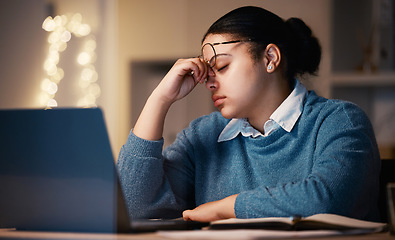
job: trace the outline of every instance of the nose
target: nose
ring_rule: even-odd
[[[208,70],[208,72],[206,84],[206,88],[211,91],[216,89],[218,87],[218,83],[215,78],[216,75],[212,68],[210,67]]]
[[[210,65],[208,68],[208,76],[215,77],[215,73],[212,67]]]

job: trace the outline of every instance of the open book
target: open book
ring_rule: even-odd
[[[387,230],[387,224],[360,220],[342,216],[333,214],[317,214],[305,218],[297,217],[293,217],[289,218],[283,217],[258,218],[248,219],[235,219],[235,218],[211,222],[210,229],[255,229],[278,230],[337,230],[341,231],[348,230],[365,230],[368,232],[379,232]]]

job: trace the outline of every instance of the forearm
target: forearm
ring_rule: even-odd
[[[148,140],[158,140],[162,138],[164,123],[166,115],[172,103],[183,98],[191,92],[199,82],[202,84],[207,77],[207,66],[198,58],[193,58],[191,59],[181,59],[177,61],[155,89],[150,96],[147,101],[142,112],[141,113],[133,131],[138,137]],[[190,73],[194,71],[194,75]]]
[[[235,204],[235,209],[236,217],[241,218],[251,218],[277,216],[282,217],[297,215],[307,216],[319,213],[333,213],[356,218],[372,220],[369,215],[373,210],[376,204],[374,200],[376,192],[374,185],[378,176],[375,170],[374,163],[375,159],[370,158],[370,153],[363,154],[362,150],[357,153],[347,152],[336,150],[336,158],[333,158],[334,155],[323,151],[320,155],[320,159],[316,159],[311,173],[303,179],[282,183],[272,186],[262,186],[256,189],[240,193]]]
[[[191,177],[185,171],[173,171],[164,169],[164,166],[174,165],[179,167],[174,167],[170,166],[169,169],[183,169],[183,166],[189,164],[184,157],[174,158],[166,164],[162,155],[163,141],[162,137],[165,119],[170,106],[190,93],[199,82],[203,82],[207,74],[207,66],[198,58],[191,59],[181,59],[177,61],[155,89],[147,100],[145,105],[126,143],[122,148],[118,160],[118,169],[120,174],[120,178],[130,209],[134,209],[133,213],[140,211],[139,216],[155,216],[172,217],[174,213],[179,215],[181,211],[194,205],[192,198],[193,192],[185,191],[183,189],[192,189]]]
[[[133,133],[140,138],[153,141],[158,140],[162,138],[165,118],[168,111],[171,105],[172,104],[161,99],[154,91],[149,98],[148,98],[144,107],[133,129]]]
[[[180,148],[185,145],[181,143],[179,147],[173,145],[173,152],[178,154],[169,156],[171,161],[166,160],[162,154],[163,144],[163,139],[156,141],[151,141],[140,138],[131,132],[125,144],[121,149],[117,163],[119,176],[130,213],[132,218],[176,218],[180,217],[183,210],[188,209],[192,209],[195,205],[193,187],[194,182],[193,167],[190,161],[185,160],[188,158],[187,153]]]
[[[139,138],[131,132],[126,143],[122,148],[117,163],[119,177],[124,195],[131,218],[176,218],[181,216],[182,211],[190,206],[190,202],[188,197],[180,194],[186,194],[186,191],[178,192],[173,189],[190,189],[190,187],[170,186],[166,172],[163,166],[165,161],[162,157],[163,139],[159,141],[150,141]],[[179,179],[179,183],[183,184],[189,181],[182,176],[174,176],[174,178]]]
[[[163,140],[159,141],[147,141],[138,137],[131,132],[125,144],[122,148],[118,157],[117,166],[119,177],[123,192],[131,217],[136,218],[147,217],[149,204],[152,205],[152,199],[156,198],[154,194],[156,190],[161,183],[161,179],[163,175],[162,168],[161,150],[163,146]],[[146,190],[150,188],[150,192]]]
[[[307,216],[319,213],[329,212],[334,205],[340,200],[338,196],[334,197],[331,194],[335,194],[332,189],[328,189],[326,184],[319,180],[314,178],[310,178],[299,182],[279,184],[277,186],[269,187],[261,187],[248,191],[241,192],[238,197],[235,203],[235,214],[237,218],[247,218],[278,217],[288,217],[294,215],[298,215]]]

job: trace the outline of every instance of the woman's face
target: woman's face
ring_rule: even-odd
[[[265,88],[268,75],[266,71],[265,59],[254,61],[249,53],[248,42],[239,42],[228,44],[219,44],[214,46],[216,54],[216,64],[209,71],[209,75],[207,80],[206,87],[212,92],[212,99],[216,108],[220,110],[222,115],[226,118],[250,118],[252,114],[261,108],[265,100],[265,93],[269,90]],[[217,43],[237,40],[228,35],[208,35],[202,45],[208,43]],[[203,56],[204,60],[210,60],[214,54],[211,51]]]

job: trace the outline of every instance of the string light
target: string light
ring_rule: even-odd
[[[91,33],[91,27],[87,24],[82,22],[82,15],[78,13],[69,16],[63,15],[54,17],[48,16],[43,22],[42,27],[45,31],[50,32],[48,37],[49,49],[48,55],[44,62],[43,67],[47,76],[42,80],[41,87],[42,92],[40,96],[40,103],[48,108],[57,107],[58,104],[54,97],[58,91],[60,82],[64,77],[65,74],[62,68],[58,66],[60,59],[60,53],[67,49],[67,44],[71,39],[73,35],[80,38],[84,37],[85,41],[81,50],[76,59],[77,62],[82,68],[78,84],[84,96],[77,101],[77,106],[84,107],[92,107],[96,106],[96,100],[100,95],[101,91],[100,87],[96,82],[98,78],[98,74],[95,68],[94,64],[96,60],[96,55],[95,51],[96,47],[96,41],[94,37]]]

